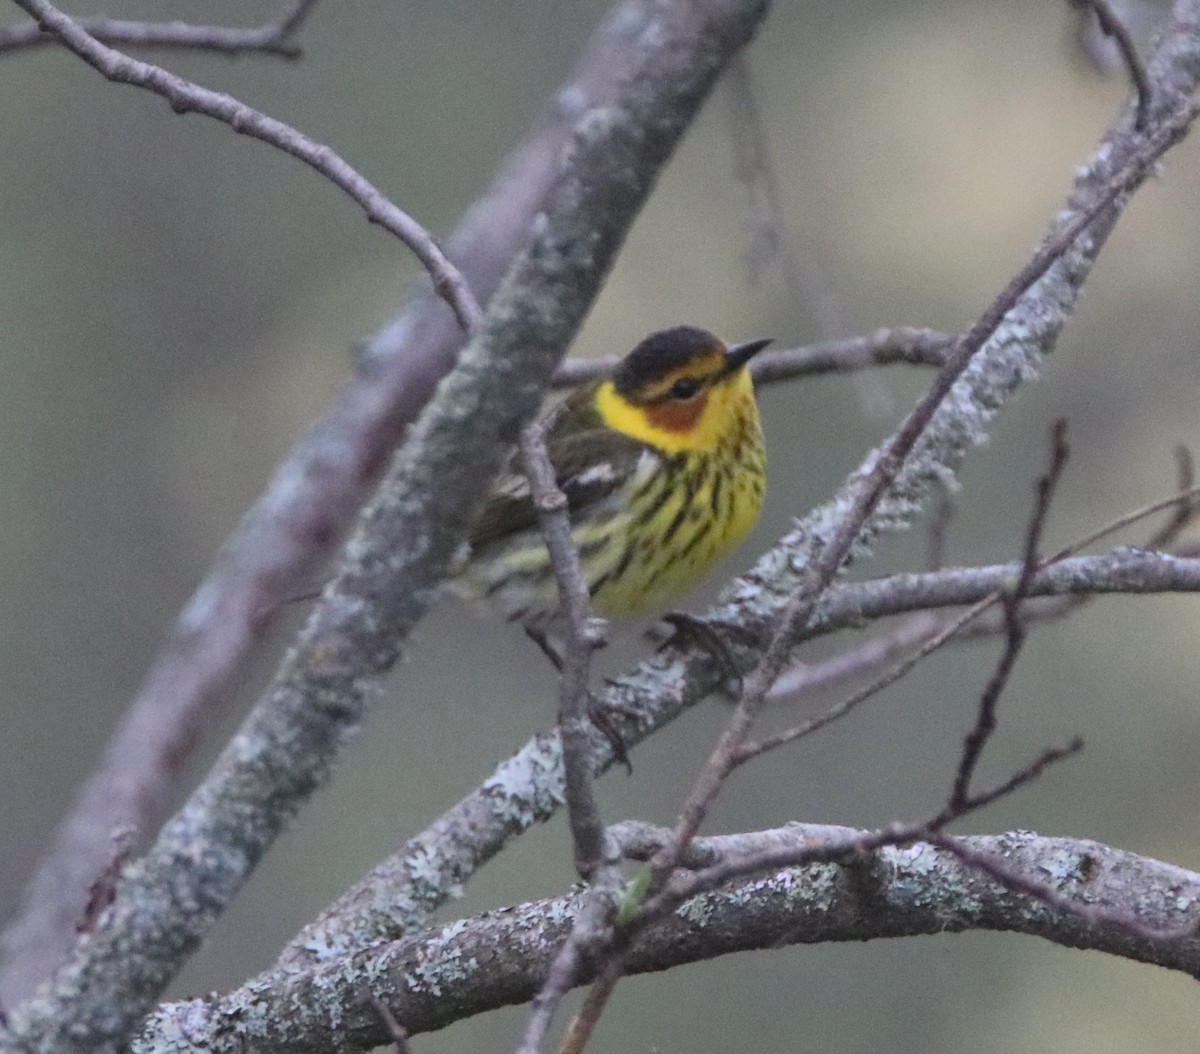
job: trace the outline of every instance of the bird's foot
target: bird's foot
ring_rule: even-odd
[[[670,632],[658,645],[659,652],[671,647],[682,651],[699,650],[706,653],[715,661],[723,675],[724,686],[735,699],[740,698],[743,688],[742,674],[728,646],[717,630],[735,635],[737,627],[705,620],[683,612],[669,612],[660,619],[670,627]]]

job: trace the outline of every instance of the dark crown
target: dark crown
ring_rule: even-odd
[[[717,352],[724,353],[726,347],[717,337],[705,330],[690,326],[678,326],[651,334],[640,343],[619,363],[613,374],[613,382],[618,393],[628,397],[639,391],[646,385],[700,356]]]

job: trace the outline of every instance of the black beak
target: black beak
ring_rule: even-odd
[[[773,338],[766,338],[751,341],[731,346],[727,348],[725,366],[722,371],[723,375],[731,375],[746,365],[754,355],[772,343]]]

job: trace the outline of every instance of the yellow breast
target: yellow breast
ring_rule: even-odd
[[[609,617],[663,613],[682,595],[708,577],[718,563],[742,540],[758,519],[765,491],[765,453],[760,423],[748,372],[713,390],[695,425],[686,432],[665,434],[648,423],[638,410],[601,388],[596,402],[607,423],[648,444],[655,452],[647,452],[623,496],[624,511],[618,522],[576,530],[596,611]]]

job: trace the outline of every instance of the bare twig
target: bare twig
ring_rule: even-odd
[[[565,653],[562,657],[558,721],[563,754],[565,794],[577,873],[586,881],[594,880],[589,902],[579,915],[532,1006],[519,1054],[537,1054],[558,1004],[574,982],[581,953],[595,951],[609,934],[607,919],[620,884],[620,875],[611,866],[600,876],[605,834],[593,787],[594,767],[588,687],[592,655],[605,643],[604,624],[592,616],[588,586],[572,534],[566,497],[556,484],[556,474],[546,448],[546,437],[566,407],[561,402],[550,413],[524,427],[521,437],[521,451],[532,500],[538,513],[557,584],[565,636]]]
[[[1100,908],[1076,897],[1064,896],[1045,882],[1038,882],[1027,873],[1008,865],[997,853],[979,851],[966,840],[931,831],[925,838],[929,843],[955,856],[974,870],[980,871],[1010,890],[1020,893],[1046,905],[1063,914],[1079,918],[1089,926],[1117,930],[1143,941],[1161,942],[1187,939],[1196,936],[1196,924],[1173,927],[1160,927],[1143,924],[1132,912]]]
[[[1146,68],[1142,61],[1136,45],[1126,25],[1107,0],[1071,0],[1075,5],[1091,9],[1103,33],[1115,42],[1135,88],[1137,99],[1134,126],[1138,131],[1144,131],[1149,115],[1152,98],[1152,88]]]
[[[901,654],[913,648],[926,648],[945,634],[944,643],[970,643],[1005,632],[1002,619],[983,618],[978,611],[951,616],[922,611],[904,620],[898,628],[822,660],[810,663],[799,663],[787,670],[770,690],[770,701],[774,704],[784,704],[858,676],[874,673]],[[1029,624],[1062,620],[1092,598],[1088,593],[1027,602],[1021,617]],[[886,684],[879,685],[880,690],[899,678],[889,671]],[[988,607],[992,607],[997,597],[988,600]],[[792,729],[791,738],[799,738]]]
[[[738,754],[738,764],[812,734],[844,716],[904,677],[921,662],[947,643],[962,643],[1006,632],[1004,619],[981,621],[981,615],[1000,601],[1002,594],[996,593],[958,615],[943,618],[925,610],[907,620],[896,630],[821,662],[797,667],[785,672],[772,688],[770,695],[772,702],[817,690],[846,679],[875,670],[910,648],[916,649],[868,685],[856,691],[821,714],[800,724],[758,740],[749,740]],[[1025,624],[1063,619],[1093,597],[1088,594],[1078,594],[1023,608],[1022,619]]]
[[[894,327],[875,331],[865,336],[837,339],[799,348],[771,350],[759,353],[749,365],[756,384],[768,384],[799,377],[849,372],[894,364],[941,367],[958,337],[928,329]],[[620,360],[616,356],[588,359],[574,359],[563,363],[555,377],[555,387],[573,387],[610,373]]]
[[[397,1054],[411,1054],[411,1047],[407,1030],[400,1023],[387,1005],[373,992],[367,990],[366,994],[367,998],[385,1025]]]
[[[1013,588],[1002,596],[1005,629],[1005,647],[994,671],[980,698],[975,724],[965,738],[957,772],[950,797],[951,808],[959,807],[969,800],[971,780],[986,746],[996,727],[997,704],[1010,678],[1028,633],[1020,615],[1021,604],[1028,594],[1029,585],[1038,569],[1038,548],[1049,508],[1069,454],[1065,438],[1066,422],[1061,418],[1053,428],[1051,463],[1045,475],[1038,481],[1035,505],[1027,530],[1021,569]]]
[[[557,584],[565,634],[565,652],[560,677],[558,721],[562,740],[566,795],[576,868],[581,877],[587,881],[601,862],[604,832],[592,785],[593,771],[591,736],[593,729],[588,712],[588,686],[593,652],[605,644],[604,624],[592,617],[587,584],[571,529],[566,497],[556,484],[555,469],[546,450],[545,435],[560,414],[553,410],[545,419],[528,424],[522,431],[521,450],[533,502],[538,513]]]
[[[623,957],[611,956],[605,960],[599,976],[595,978],[578,1013],[573,1020],[561,1047],[560,1054],[581,1054],[589,1041],[623,974]]]
[[[1044,567],[1078,553],[1104,539],[1151,516],[1168,509],[1173,510],[1172,518],[1147,542],[1147,547],[1156,549],[1172,543],[1184,529],[1194,521],[1200,509],[1200,486],[1192,485],[1186,489],[1171,496],[1132,510],[1118,517],[1079,540],[1061,549],[1051,556],[1043,559],[1040,565]]]
[[[141,87],[165,98],[176,113],[198,112],[229,125],[233,130],[266,143],[306,163],[345,192],[364,209],[369,220],[394,234],[414,253],[467,334],[477,332],[483,313],[462,274],[448,259],[430,234],[327,145],[318,143],[291,127],[227,95],[207,89],[159,67],[132,58],[103,44],[47,0],[13,0],[67,47],[110,81]]]
[[[758,740],[747,738],[733,754],[733,764],[738,767],[761,755],[811,735],[839,720],[904,677],[948,641],[957,637],[963,628],[975,619],[995,601],[990,597],[942,624],[934,632],[927,629],[929,624],[913,619],[911,632],[919,639],[920,646],[878,678],[832,706],[823,713],[800,724]],[[908,634],[902,632],[896,641],[883,641],[883,655],[890,655],[899,647],[903,647]]]
[[[819,670],[815,676],[806,671],[793,676],[789,670],[772,688],[772,697],[836,677],[850,675],[888,660],[897,651],[917,643],[917,649],[877,679],[816,717],[763,739],[747,741],[736,755],[737,765],[812,734],[844,716],[903,677],[951,639],[963,639],[963,631],[997,602],[1004,605],[1004,617],[1000,624],[977,628],[975,636],[1004,631],[1009,642],[1005,654],[1009,668],[1016,655],[1008,655],[1015,642],[1017,650],[1031,618],[1059,618],[1075,608],[1083,597],[1032,616],[1022,610],[1017,618],[1016,604],[1025,597],[1036,572],[1050,566],[1058,557],[1038,562],[1030,546],[1036,543],[1052,488],[1063,465],[1055,459],[1050,475],[1039,482],[1039,499],[1026,538],[1026,551],[1016,590],[985,598],[963,613],[947,620],[918,616],[890,635],[831,661],[829,670]],[[1059,445],[1060,433],[1055,429],[1055,458],[1065,457],[1065,446]],[[994,676],[984,699],[1004,685],[1002,678],[997,686]],[[1176,495],[1172,500],[1188,506],[1190,498]],[[981,715],[989,708],[983,705]]]
[[[1038,778],[1049,766],[1072,756],[1083,749],[1084,743],[1082,737],[1074,737],[1063,746],[1047,748],[1030,763],[1003,782],[981,792],[968,792],[962,802],[945,809],[940,818],[929,825],[931,830],[939,829],[971,810],[981,808],[1009,795],[1026,784]]]
[[[891,633],[819,664],[797,667],[783,673],[770,690],[770,699],[776,700],[804,692],[877,668],[900,652],[916,645],[916,650],[879,677],[818,716],[759,740],[748,740],[736,754],[737,765],[817,732],[842,717],[908,674],[914,667],[951,640],[964,640],[970,627],[970,637],[989,636],[999,632],[1011,632],[1007,610],[1001,622],[979,625],[978,618],[1010,595],[1000,591],[975,603],[968,611],[945,620],[922,612]],[[1168,522],[1151,536],[1146,548],[1159,549],[1169,545],[1193,522],[1199,508],[1200,489],[1192,481],[1190,459],[1178,451],[1180,492],[1170,498],[1133,510],[1036,564],[1040,572],[1115,531],[1125,528],[1167,508],[1175,510]],[[1081,593],[1049,608],[1022,609],[1021,624],[1064,617],[1091,597]],[[1026,576],[1022,588],[1028,590],[1033,578]]]
[[[1200,503],[1197,499],[1200,495],[1196,490],[1195,467],[1191,452],[1187,446],[1180,444],[1175,449],[1178,501],[1170,518],[1147,542],[1147,547],[1154,549],[1165,549],[1173,545],[1177,539],[1192,523],[1200,512]]]
[[[798,662],[783,673],[771,688],[770,699],[772,703],[785,703],[853,678],[873,673],[908,650],[926,641],[944,627],[946,620],[931,612],[919,612],[889,631],[824,659],[810,662]]]
[[[623,885],[615,856],[603,867],[596,869],[596,877],[589,887],[568,934],[555,955],[541,985],[532,1001],[529,1019],[517,1054],[538,1054],[554,1015],[564,995],[579,982],[587,963],[602,955],[613,938],[610,918]]]
[[[302,55],[302,48],[291,40],[316,5],[316,0],[294,0],[279,17],[258,27],[242,28],[193,24],[179,21],[165,22],[134,21],[97,17],[76,19],[77,23],[84,31],[105,44],[144,48],[201,50],[232,55],[254,52],[294,59]],[[0,53],[43,47],[57,42],[57,37],[35,21],[0,27]]]
[[[274,24],[280,34],[286,36],[295,32],[310,15],[319,0],[292,0],[291,6],[284,10]]]
[[[802,866],[820,862],[846,862],[888,846],[901,846],[925,839],[957,820],[961,819],[1014,792],[1038,778],[1050,765],[1069,758],[1083,747],[1077,739],[1065,747],[1045,750],[1035,761],[996,786],[958,800],[950,801],[927,819],[905,823],[894,823],[878,831],[857,832],[850,838],[816,841],[774,838],[748,852],[728,855],[687,873],[675,871],[657,892],[647,898],[628,927],[630,932],[664,916],[692,897],[744,876],[782,867]],[[651,865],[670,849],[673,842],[669,840],[651,857]]]

